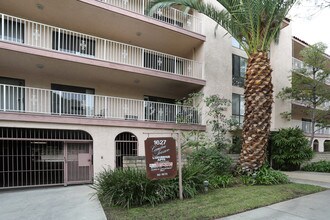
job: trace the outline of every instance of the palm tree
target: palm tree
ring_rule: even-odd
[[[161,8],[168,7],[175,5],[194,9],[214,20],[217,24],[221,26],[237,40],[248,56],[248,60],[245,84],[245,115],[243,127],[243,143],[239,162],[241,169],[245,172],[253,172],[261,167],[265,163],[266,148],[270,131],[271,118],[273,98],[272,71],[269,58],[268,59],[270,46],[273,41],[278,42],[281,25],[287,14],[297,0],[217,0],[224,8],[216,7],[211,4],[202,2],[201,0],[153,0],[149,7],[149,13],[152,14]]]

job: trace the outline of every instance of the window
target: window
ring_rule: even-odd
[[[78,35],[80,36],[73,35],[66,33],[61,33],[53,31],[53,40],[52,49],[57,50],[64,52],[71,53],[83,56],[91,57],[95,57],[95,40],[92,39],[86,36]]]
[[[25,90],[23,86],[25,85],[25,81],[21,79],[10,78],[4,77],[0,77],[0,110],[9,111],[24,111],[25,109],[25,100],[24,102],[25,94]],[[4,102],[4,97],[6,101]]]
[[[232,118],[238,122],[239,122],[240,126],[243,122],[244,118],[244,111],[245,113],[244,106],[244,99],[243,95],[236,94],[232,94]]]
[[[80,115],[78,116],[92,116],[94,111],[94,98],[93,94],[95,93],[94,89],[79,87],[63,85],[55,84],[51,85],[52,90],[60,90],[58,91],[54,91],[52,97],[52,112],[55,114]]]
[[[232,37],[232,46],[238,48],[238,49],[242,49],[241,45],[239,43],[236,39]]]
[[[245,77],[247,63],[247,59],[244,58],[233,54],[232,57],[232,85],[235,86],[244,87]]]
[[[144,67],[158,70],[168,72],[180,74],[182,75],[183,73],[183,62],[180,60],[176,60],[176,61],[172,58],[167,56],[155,53],[148,52],[144,52]]]
[[[20,43],[24,43],[24,24],[20,22],[19,23],[19,19],[10,18],[6,19],[5,18],[2,24],[2,18],[0,18],[0,38],[6,40],[15,42]],[[4,25],[3,30],[4,28],[4,33],[2,33],[2,25]]]
[[[150,96],[146,96],[144,97],[145,103],[145,119],[147,120],[156,121],[160,121],[175,122],[176,115],[175,112],[176,111],[175,100],[166,98]]]

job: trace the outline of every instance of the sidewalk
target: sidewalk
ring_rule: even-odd
[[[322,186],[322,187],[329,188],[330,190],[330,173],[313,172],[297,171],[294,171],[290,172],[282,172],[289,176],[289,179],[293,182],[306,184]],[[330,215],[329,218],[330,220]]]
[[[266,219],[273,220],[330,220],[330,210],[328,206],[330,203],[330,190],[317,193],[286,201],[272,205],[260,208],[223,218],[220,220],[262,220]],[[330,174],[328,173],[307,172],[301,171],[296,171],[292,172],[282,172],[287,174],[292,182],[321,186],[330,189]]]

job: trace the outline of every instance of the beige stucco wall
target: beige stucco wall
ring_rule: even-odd
[[[282,88],[291,86],[291,81],[290,83],[289,76],[291,75],[292,65],[292,24],[282,29],[280,33],[279,44],[274,43],[271,45],[270,58],[271,64],[273,71],[272,76],[272,80],[274,87],[274,102],[273,106],[272,119],[271,130],[278,130],[279,128],[290,127],[291,125],[290,121],[286,120],[281,117],[280,113],[285,112],[291,112],[291,103],[288,101],[283,101],[275,96],[280,92]]]

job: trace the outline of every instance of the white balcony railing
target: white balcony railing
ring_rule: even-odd
[[[311,122],[307,121],[296,120],[292,120],[292,126],[297,126],[303,130],[305,132],[303,133],[310,134],[312,131],[312,127]],[[330,127],[321,128],[321,129],[318,127],[316,125],[314,130],[316,131],[315,134],[324,135],[330,135]]]
[[[171,7],[172,8],[166,8],[158,10],[152,17],[153,18],[171,25],[179,27],[197,33],[202,34],[202,23],[201,19],[197,18],[197,17]],[[130,11],[140,14],[148,16],[146,9],[152,0],[95,0],[104,3],[114,6]]]
[[[166,73],[201,79],[203,78],[202,70],[203,70],[201,63],[191,60],[143,48],[117,42],[97,37],[76,32],[23,19],[3,14],[0,14],[1,19],[0,40],[4,41],[8,41],[13,43],[26,45],[43,49],[61,52],[89,58],[132,66],[161,71]]]
[[[132,99],[96,95],[61,91],[35,88],[0,84],[0,111],[9,112],[34,113],[49,115],[62,115],[93,118],[114,119],[145,121],[151,121],[186,124],[201,124],[200,115],[197,109],[193,107],[180,105],[156,102]]]

